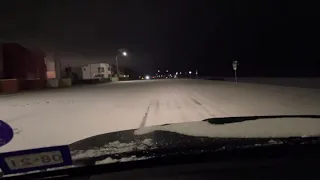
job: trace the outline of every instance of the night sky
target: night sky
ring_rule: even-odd
[[[126,1],[116,0],[87,0],[63,1],[57,0],[21,1],[9,0],[0,2],[0,40],[5,42],[10,41],[17,41],[30,46],[37,47],[45,51],[54,51],[76,57],[82,56],[82,60],[90,62],[99,59],[113,63],[117,48],[127,48],[131,57],[121,60],[121,64],[132,68],[143,73],[153,73],[159,68],[174,71],[184,71],[198,69],[200,75],[225,76],[232,76],[232,60],[239,60],[239,76],[320,76],[319,49],[320,35],[319,15],[317,6],[303,1],[297,3],[289,1],[251,1],[237,0],[205,1],[199,0],[189,1],[159,0],[130,0]]]

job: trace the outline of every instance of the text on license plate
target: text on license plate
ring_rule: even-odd
[[[51,152],[45,152],[34,154],[23,155],[17,156],[6,157],[5,160],[8,166],[11,170],[15,170],[20,169],[37,167],[42,166],[52,165],[64,163],[63,162],[62,156],[60,151],[53,151]]]

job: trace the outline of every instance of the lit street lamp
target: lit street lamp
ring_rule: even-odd
[[[190,78],[191,80],[191,76],[192,72],[190,70],[189,73]]]
[[[116,62],[117,76],[119,79],[119,70],[118,59],[119,55],[126,56],[127,56],[127,52],[125,50],[121,49],[118,50],[119,53],[117,53],[116,58]]]

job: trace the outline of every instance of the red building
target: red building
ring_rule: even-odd
[[[20,79],[45,79],[46,77],[46,68],[44,58],[44,53],[43,53],[39,51],[38,52],[30,50],[16,43],[5,43],[7,44],[2,44],[2,48],[3,70],[3,77],[6,78],[13,79],[11,78]]]
[[[44,86],[46,78],[46,67],[44,59],[44,53],[40,51],[31,50],[24,47],[19,44],[15,43],[6,43],[1,45],[0,56],[0,62],[2,66],[2,72],[0,72],[2,81],[2,83],[6,81],[3,79],[17,79],[18,89],[32,89],[45,87]]]

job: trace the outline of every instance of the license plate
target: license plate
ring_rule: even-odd
[[[57,146],[55,147],[50,147],[35,149],[20,151],[6,153],[0,154],[0,167],[4,173],[4,174],[8,174],[25,172],[37,170],[41,170],[49,168],[65,166],[72,165],[72,162],[70,152],[68,146]]]

